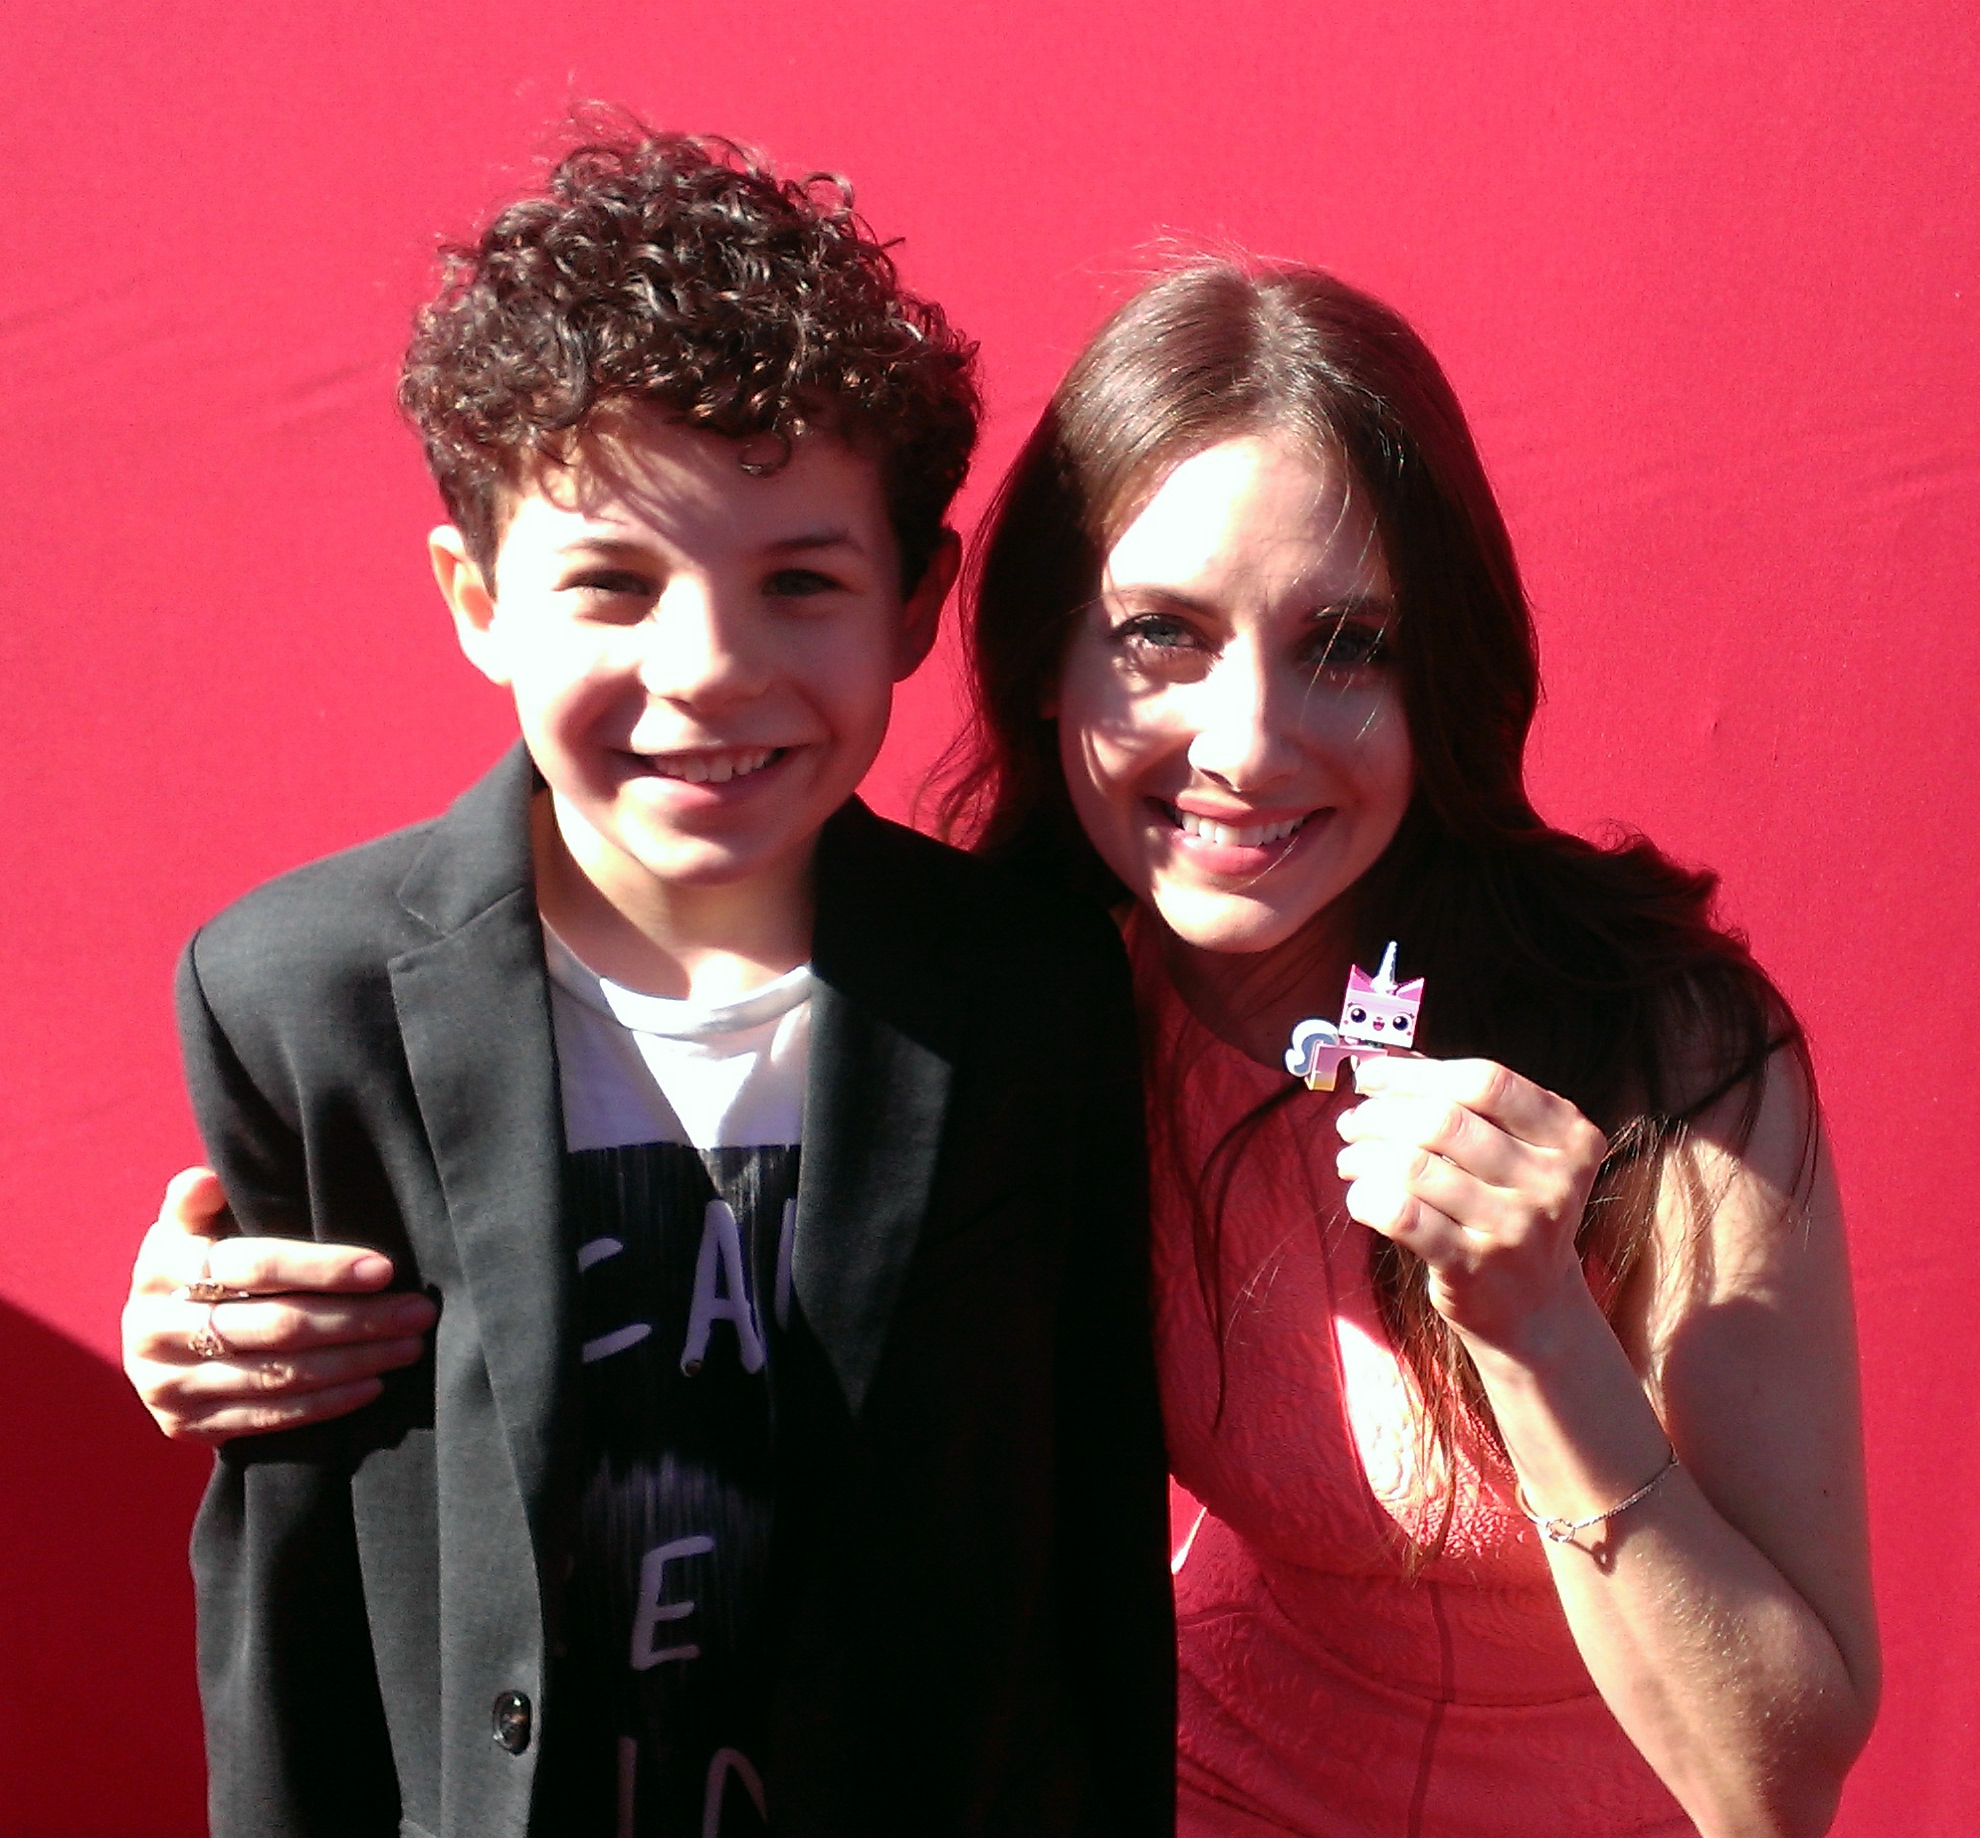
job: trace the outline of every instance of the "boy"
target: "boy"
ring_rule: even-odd
[[[226,1448],[194,1534],[215,1834],[320,1834],[1167,1833],[1172,1703],[1161,1475],[1138,1212],[1139,1120],[1128,992],[1110,930],[867,813],[851,796],[883,736],[893,685],[926,655],[958,556],[943,520],[975,438],[972,354],[934,307],[907,296],[841,193],[776,181],[721,145],[623,132],[579,148],[464,250],[419,324],[400,388],[452,517],[431,539],[435,573],[469,660],[513,695],[524,744],[437,821],[282,877],[206,926],[181,964],[181,1022],[201,1129],[242,1229],[372,1243],[441,1305],[431,1356],[354,1417]]]

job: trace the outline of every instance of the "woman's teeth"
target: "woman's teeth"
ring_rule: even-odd
[[[1241,828],[1217,823],[1180,810],[1172,810],[1173,819],[1185,833],[1219,846],[1259,847],[1287,839],[1296,834],[1306,820],[1303,816],[1268,825]]]
[[[721,783],[756,772],[780,756],[781,748],[715,753],[691,753],[649,756],[649,763],[656,774],[692,783]]]

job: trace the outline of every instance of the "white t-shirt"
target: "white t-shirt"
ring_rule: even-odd
[[[779,1463],[776,1384],[781,1338],[787,1328],[811,985],[805,966],[728,1003],[704,1004],[646,996],[599,977],[544,927],[566,1138],[566,1212],[576,1228],[582,1364],[581,1500],[565,1642],[562,1725],[575,1748],[566,1828],[627,1838],[702,1838],[711,1806],[725,1838],[769,1831],[759,1764],[778,1645],[767,1578]]]
[[[649,1141],[682,1142],[701,1149],[800,1142],[812,975],[808,964],[727,1003],[705,1004],[641,994],[610,982],[591,970],[545,926],[567,1148],[573,1151]]]

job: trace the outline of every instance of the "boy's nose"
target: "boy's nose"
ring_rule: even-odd
[[[726,604],[720,591],[709,582],[678,578],[669,583],[640,629],[643,647],[639,670],[640,683],[651,698],[700,707],[738,702],[762,692],[767,676],[744,610]]]
[[[1228,647],[1200,682],[1190,686],[1193,735],[1187,755],[1191,767],[1238,792],[1251,792],[1271,783],[1291,769],[1299,757],[1295,737],[1282,729],[1268,668],[1248,647]]]

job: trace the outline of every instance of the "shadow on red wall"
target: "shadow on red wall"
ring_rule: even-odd
[[[0,1656],[4,1656],[5,1740],[0,1743],[0,1828],[11,1838],[194,1838],[204,1831],[204,1778],[194,1671],[192,1604],[186,1538],[210,1462],[205,1453],[171,1446],[158,1435],[115,1369],[29,1316],[0,1303],[0,1395],[11,1401],[8,1431],[0,1458]]]

